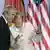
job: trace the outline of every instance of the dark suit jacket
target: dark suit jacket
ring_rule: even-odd
[[[7,23],[6,25],[6,23],[2,16],[0,18],[0,50],[8,50],[10,46],[10,31],[8,25]]]

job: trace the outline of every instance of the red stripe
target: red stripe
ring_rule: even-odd
[[[27,5],[32,9],[33,15],[34,13],[34,9],[33,5],[30,0],[29,0],[29,4]]]
[[[22,11],[24,10],[24,7],[22,7],[21,2],[23,1],[19,0],[16,0],[16,9],[21,12]]]
[[[40,23],[38,19],[38,17],[35,11],[34,12],[34,8],[30,0],[29,2],[29,6],[31,9],[34,15],[34,19],[35,19],[37,24],[41,24]]]
[[[40,23],[38,19],[38,16],[37,15],[35,11],[34,18],[35,19],[37,24],[41,24]]]
[[[45,23],[45,19],[44,19],[42,14],[41,7],[40,7],[41,19],[43,25],[45,29],[48,34],[49,38],[50,36],[50,30],[46,22]],[[43,39],[43,43],[45,46],[47,50],[48,46],[48,45],[44,37],[43,37],[42,41]]]
[[[12,3],[13,7],[17,8],[16,7],[16,0],[12,0]]]
[[[47,3],[46,4],[45,0],[42,0],[44,1],[40,4],[44,4],[43,5],[45,9],[47,14],[48,14],[48,10]]]
[[[28,18],[27,16],[28,19],[31,23],[33,25],[32,19],[30,15],[29,14],[28,12]]]
[[[40,50],[42,50],[41,41],[40,43],[39,47],[40,45]]]
[[[21,0],[18,0],[18,11],[21,11]]]
[[[5,5],[12,5],[12,0],[5,0]]]
[[[16,8],[18,11],[18,0],[16,0]]]
[[[8,5],[12,5],[12,0],[8,0]]]
[[[34,19],[33,15],[32,17],[30,16],[29,12],[26,14],[28,15],[27,18],[35,29],[37,27],[34,27],[33,20],[32,18],[33,17]],[[36,22],[36,20],[34,21]],[[28,8],[29,8],[29,7],[28,6]],[[36,25],[37,25],[38,24],[36,24]]]
[[[33,42],[33,46],[34,46],[36,50],[37,45],[36,47],[37,44],[39,49],[40,49],[40,43],[38,42]],[[35,44],[36,44],[36,45],[35,46]]]
[[[43,44],[44,44],[46,49],[49,47],[44,37],[42,39]]]
[[[29,15],[29,12],[28,12],[28,20],[30,21],[33,26],[33,21],[32,21],[32,17]],[[31,4],[30,0],[29,0],[28,8],[31,8],[32,12],[33,12],[33,7],[32,7],[33,5]],[[28,10],[29,11],[29,10]]]
[[[41,45],[39,41],[39,46],[40,50],[41,50]]]

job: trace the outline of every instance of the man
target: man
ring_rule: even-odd
[[[10,44],[10,30],[8,25],[11,25],[13,18],[14,20],[14,16],[16,12],[16,10],[10,5],[6,5],[4,9],[3,17],[2,15],[0,18],[0,50],[9,50]],[[13,11],[12,12],[12,10],[13,10]]]

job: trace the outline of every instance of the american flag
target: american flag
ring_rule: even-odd
[[[41,18],[41,22],[42,34],[43,36],[42,41],[44,45],[46,50],[48,49],[46,48],[50,48],[50,27],[49,22],[49,18],[46,7],[48,6],[45,7],[45,6],[46,5],[42,3],[40,6],[40,10]],[[46,3],[47,6],[47,0],[43,0],[45,1],[43,2]]]
[[[41,25],[42,37],[43,35],[41,42],[40,40],[40,44],[37,44],[36,42],[32,42],[36,45],[34,45],[36,49],[37,48],[39,48],[35,50],[48,50],[48,48],[50,48],[50,30],[49,19],[47,6],[48,2],[47,4],[47,0],[41,0],[43,1],[39,4],[41,5],[36,6],[36,5],[33,0],[29,0],[28,9],[28,19],[35,28],[37,29],[39,23]],[[38,46],[39,47],[37,47],[37,46]],[[50,49],[49,49],[49,50],[50,50]]]

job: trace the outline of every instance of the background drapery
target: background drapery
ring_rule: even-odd
[[[17,9],[19,11],[24,12],[24,8],[22,2],[22,0],[5,0],[5,7],[7,5],[11,5]]]

